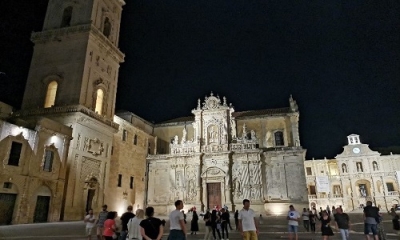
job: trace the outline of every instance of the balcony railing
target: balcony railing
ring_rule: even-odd
[[[399,194],[399,192],[397,191],[390,191],[386,194],[389,196],[398,196]]]

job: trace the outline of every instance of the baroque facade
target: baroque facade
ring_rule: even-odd
[[[165,214],[173,208],[173,202],[178,199],[182,199],[188,208],[194,206],[202,210],[216,206],[226,205],[233,209],[237,209],[241,204],[242,200],[246,198],[252,200],[252,207],[258,211],[275,213],[287,210],[287,203],[295,203],[307,205],[307,194],[304,173],[298,169],[302,169],[306,150],[302,148],[300,144],[298,126],[299,114],[296,102],[290,97],[290,107],[286,108],[239,112],[235,112],[234,107],[228,103],[225,97],[221,99],[211,93],[202,103],[199,98],[196,108],[192,110],[193,117],[174,119],[154,126],[154,133],[157,137],[157,149],[159,154],[148,156],[149,174],[146,203],[154,207],[159,214]]]
[[[348,136],[348,143],[341,154],[337,155],[335,159],[329,159],[311,160],[305,161],[305,173],[307,181],[308,195],[310,206],[322,207],[331,206],[341,206],[347,211],[351,211],[357,209],[366,204],[366,201],[371,200],[375,205],[385,209],[389,209],[394,205],[399,204],[400,155],[381,155],[379,152],[373,151],[365,144],[361,143],[359,135],[353,134]]]

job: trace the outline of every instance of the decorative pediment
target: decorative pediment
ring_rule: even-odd
[[[205,100],[203,103],[203,105],[202,109],[205,110],[209,110],[222,109],[220,108],[225,109],[228,107],[226,102],[226,98],[224,97],[223,96],[223,101],[221,104],[221,100],[219,96],[214,96],[213,92],[211,92],[210,96],[207,97],[206,95]]]

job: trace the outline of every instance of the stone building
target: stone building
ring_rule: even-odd
[[[176,199],[182,199],[186,204],[187,208],[194,206],[200,209],[211,208],[226,205],[231,209],[239,208],[243,199],[248,197],[252,202],[252,208],[263,212],[280,213],[287,210],[288,203],[297,203],[301,205],[307,205],[307,194],[303,169],[303,164],[306,150],[301,147],[299,137],[298,126],[299,114],[296,102],[290,97],[290,107],[277,109],[269,109],[253,111],[236,112],[231,104],[228,105],[226,98],[221,99],[211,93],[203,102],[199,99],[196,108],[191,111],[194,116],[175,119],[154,125],[154,135],[158,137],[157,144],[158,154],[149,156],[149,179],[147,189],[147,204],[155,207],[157,213],[164,214],[171,210]]]
[[[327,205],[332,206],[342,206],[345,210],[350,211],[359,208],[369,200],[385,209],[389,209],[394,205],[399,203],[400,155],[382,155],[378,152],[372,151],[367,144],[362,144],[358,135],[353,134],[348,136],[348,145],[344,146],[344,151],[333,159],[308,160],[304,162],[310,206],[313,206],[326,208]]]
[[[1,120],[0,121],[0,158],[2,162],[2,167],[0,171],[0,217],[0,225],[14,223],[24,223],[54,221],[60,220],[60,216],[65,183],[67,154],[72,134],[72,129],[68,127],[45,118],[41,118],[36,121],[28,123],[24,122],[25,128],[22,124],[17,125]]]

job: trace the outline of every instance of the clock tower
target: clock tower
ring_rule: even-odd
[[[20,114],[21,117],[31,118],[44,116],[68,126],[74,130],[66,164],[65,183],[61,218],[65,220],[80,220],[83,212],[91,208],[98,211],[105,202],[105,191],[110,175],[110,163],[113,138],[118,129],[118,124],[113,123],[119,68],[124,59],[124,55],[118,47],[122,7],[126,3],[122,0],[49,0],[42,32],[32,32],[31,39],[34,44],[34,50]]]

